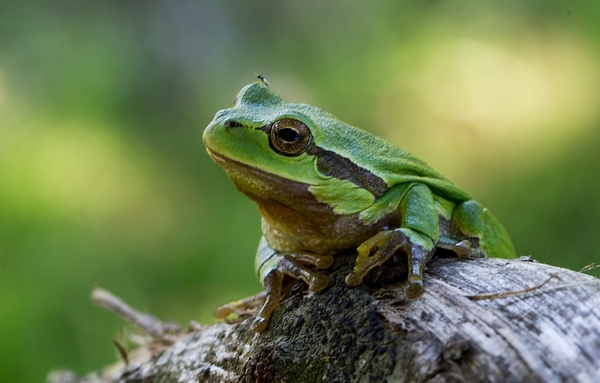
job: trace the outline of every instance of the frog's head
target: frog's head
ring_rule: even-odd
[[[362,156],[359,149],[351,147],[361,140],[356,135],[368,134],[336,120],[333,116],[309,105],[286,103],[264,83],[256,82],[244,87],[235,98],[233,107],[219,111],[203,133],[203,140],[210,155],[216,163],[224,168],[236,187],[260,204],[266,200],[273,201],[298,209],[327,208],[339,214],[350,214],[361,210],[368,206],[387,189],[385,182],[352,159],[355,152]]]
[[[206,129],[203,135],[203,140],[211,156],[219,155],[281,176],[281,166],[285,166],[292,162],[301,162],[307,158],[303,155],[313,140],[313,134],[307,124],[313,125],[307,116],[296,112],[293,104],[285,104],[280,96],[262,83],[256,82],[245,87],[236,95],[232,108],[220,110]]]

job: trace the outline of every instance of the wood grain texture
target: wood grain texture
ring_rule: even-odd
[[[220,323],[180,335],[175,343],[169,346],[150,343],[130,354],[128,367],[119,363],[99,373],[79,378],[68,372],[54,372],[47,378],[50,383],[133,382],[449,382],[597,382],[600,376],[600,281],[588,275],[525,260],[481,259],[476,260],[436,259],[429,266],[425,280],[426,290],[422,297],[411,301],[405,297],[400,280],[403,276],[401,262],[395,259],[357,288],[350,288],[342,281],[352,263],[346,258],[338,258],[330,271],[331,285],[324,292],[308,296],[302,287],[297,286],[276,312],[267,330],[261,334],[251,333],[248,321],[233,325]],[[468,295],[520,290],[539,285],[553,274],[557,275],[543,287],[524,294],[494,299],[472,300]]]

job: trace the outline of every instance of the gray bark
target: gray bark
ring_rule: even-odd
[[[355,289],[342,282],[352,262],[340,257],[330,272],[330,287],[323,292],[309,296],[297,285],[275,313],[265,333],[255,334],[249,330],[249,321],[233,324],[218,323],[178,335],[169,342],[152,341],[130,353],[128,366],[122,362],[84,378],[79,378],[68,372],[53,372],[47,378],[50,383],[86,382],[422,382],[600,382],[600,284],[598,279],[581,273],[524,260],[440,258],[432,261],[426,274],[424,296],[409,301],[402,291],[402,273],[389,272],[403,267],[384,267]],[[540,285],[544,280],[549,282],[538,288],[508,294]],[[500,293],[492,297],[476,294]]]

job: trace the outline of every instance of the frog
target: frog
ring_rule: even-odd
[[[331,267],[337,255],[350,251],[356,254],[351,271],[344,280],[350,286],[359,286],[370,271],[381,266],[396,254],[405,253],[408,272],[404,290],[409,299],[416,299],[424,293],[424,270],[438,248],[462,258],[481,258],[488,257],[515,258],[515,250],[508,232],[493,215],[470,195],[416,156],[366,131],[342,122],[332,115],[312,105],[285,102],[260,75],[259,80],[243,87],[235,97],[232,107],[218,111],[203,133],[203,141],[209,155],[216,164],[223,168],[235,187],[257,204],[260,213],[262,233],[255,259],[255,271],[264,290],[261,294],[224,305],[215,311],[215,318],[224,319],[253,305],[256,309],[250,329],[259,333],[265,330],[273,313],[282,299],[284,281],[301,281],[306,284],[309,294],[322,292],[329,284],[329,277],[322,271]]]

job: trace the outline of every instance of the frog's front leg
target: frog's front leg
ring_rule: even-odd
[[[294,279],[301,280],[307,284],[309,292],[318,292],[326,288],[329,282],[329,278],[325,275],[312,271],[303,265],[308,264],[314,266],[320,269],[325,269],[331,266],[333,262],[333,256],[312,254],[308,253],[296,253],[281,255],[273,253],[267,262],[263,263],[258,272],[262,280],[266,298],[263,305],[256,315],[255,319],[252,325],[252,330],[256,332],[262,332],[266,327],[273,312],[279,305],[282,295],[282,287],[285,275],[292,277]],[[261,255],[257,254],[257,259]]]
[[[218,308],[213,315],[218,319],[224,319],[232,314],[243,315],[249,311],[260,307],[251,326],[252,330],[256,332],[264,331],[274,310],[278,307],[282,296],[282,289],[285,275],[306,282],[309,292],[318,292],[327,287],[329,280],[326,275],[314,272],[304,266],[306,264],[314,266],[319,269],[325,269],[331,266],[333,262],[333,256],[304,253],[296,253],[281,255],[271,250],[263,237],[256,257],[258,274],[263,286],[264,291],[256,295],[226,304]]]
[[[408,266],[408,278],[406,288],[407,295],[411,298],[419,297],[423,292],[423,269],[434,253],[435,243],[439,235],[439,222],[432,194],[429,188],[422,184],[413,184],[400,202],[398,211],[400,215],[400,227],[392,230],[382,231],[361,244],[357,249],[358,254],[353,271],[346,278],[346,283],[352,286],[359,285],[370,270],[383,264],[397,251],[401,248],[407,254]]]
[[[285,276],[304,281],[308,286],[309,292],[318,292],[327,287],[329,280],[327,276],[308,269],[305,265],[311,265],[319,269],[327,269],[332,265],[334,256],[303,253],[280,254],[272,249],[263,236],[260,242],[255,261],[255,268],[264,289],[262,293],[221,306],[215,312],[214,316],[219,319],[224,319],[231,314],[243,315],[257,306],[261,306],[256,315],[252,327],[252,331],[262,332],[266,327],[273,312],[279,305],[282,295],[282,288]]]
[[[269,319],[272,313],[278,307],[281,297],[281,293],[283,281],[283,274],[277,270],[271,270],[262,281],[264,290],[265,298],[263,305],[257,313],[251,327],[252,330],[256,332],[262,332],[268,324]]]

